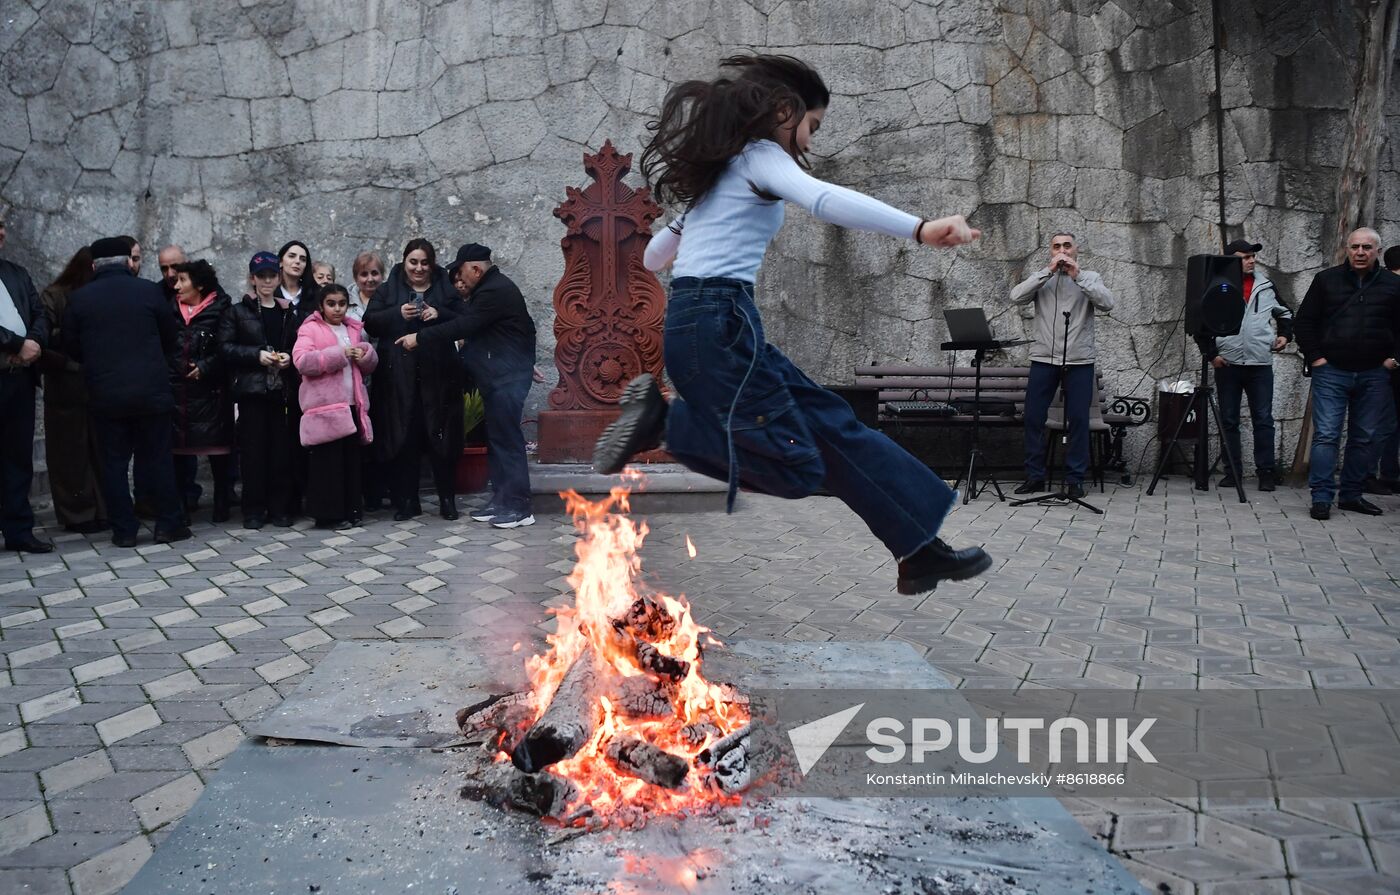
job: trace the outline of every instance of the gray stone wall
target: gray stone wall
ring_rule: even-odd
[[[1187,255],[1219,246],[1209,0],[671,0],[165,0],[0,0],[0,199],[12,206],[10,251],[45,281],[78,245],[104,234],[131,232],[148,250],[173,240],[214,262],[231,290],[242,284],[249,254],[299,237],[347,279],[355,252],[376,247],[392,262],[406,239],[425,234],[447,255],[460,241],[486,242],[529,297],[541,326],[541,362],[551,372],[550,294],[562,270],[561,225],[550,215],[567,185],[583,183],[581,155],[611,137],[622,151],[638,151],[669,83],[709,75],[721,54],[748,46],[794,53],[818,65],[836,96],[816,146],[816,174],[922,214],[965,213],[987,234],[977,247],[942,253],[883,237],[837,230],[792,209],[761,276],[760,300],[772,338],[819,380],[848,382],[852,365],[869,361],[941,362],[942,307],[986,304],[1004,338],[1029,332],[1029,322],[1005,300],[1011,285],[1043,262],[1050,232],[1065,227],[1080,235],[1086,266],[1102,271],[1120,305],[1098,328],[1102,366],[1113,391],[1148,396],[1154,380],[1196,370],[1198,360],[1181,331],[1181,271]],[[1312,272],[1331,262],[1327,235],[1359,33],[1351,3],[1328,0],[1228,0],[1224,80],[1227,235],[1263,240],[1262,265],[1296,304]],[[1285,427],[1280,451],[1289,458],[1302,401],[1295,363],[1280,360],[1277,412]],[[1383,236],[1400,242],[1400,163],[1391,144],[1384,154],[1380,214]],[[1389,106],[1392,128],[1400,124],[1400,95]]]

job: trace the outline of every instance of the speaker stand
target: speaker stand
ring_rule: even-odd
[[[1209,419],[1214,418],[1218,430],[1223,431],[1220,413],[1209,379],[1210,361],[1203,357],[1200,384],[1194,389],[1191,403],[1188,410],[1182,414],[1178,421],[1170,443],[1175,444],[1186,422],[1194,411],[1198,422],[1197,443],[1193,469],[1195,490],[1210,491]],[[1170,451],[1165,451],[1160,459],[1146,493],[1152,495],[1171,456]],[[1237,471],[1241,468],[1226,438],[1221,437],[1221,447],[1230,468]],[[1240,503],[1247,503],[1241,474],[1234,475],[1236,492]],[[1205,414],[1209,408],[1210,418]]]

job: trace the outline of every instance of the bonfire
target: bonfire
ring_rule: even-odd
[[[575,596],[573,605],[555,609],[557,632],[547,637],[547,651],[526,660],[530,690],[492,698],[459,711],[458,722],[464,735],[481,737],[492,758],[463,790],[463,795],[527,811],[570,826],[637,825],[650,816],[735,804],[753,781],[748,701],[729,685],[708,681],[702,673],[703,648],[719,643],[694,619],[686,599],[653,591],[642,582],[640,550],[649,528],[630,519],[627,487],[615,487],[606,498],[592,503],[571,490],[562,495],[581,535],[574,549],[578,560],[568,579]]]

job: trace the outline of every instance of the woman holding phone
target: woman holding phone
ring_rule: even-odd
[[[450,521],[458,518],[454,476],[456,458],[462,453],[463,433],[462,377],[459,363],[451,342],[413,352],[395,343],[397,339],[458,315],[461,302],[442,268],[437,265],[434,246],[421,237],[406,244],[402,262],[394,266],[384,283],[377,288],[364,314],[365,329],[382,348],[379,366],[371,381],[374,426],[381,436],[376,442],[376,456],[385,464],[396,520],[402,521],[422,513],[417,492],[422,455],[428,454],[442,517]]]
[[[226,522],[231,512],[232,480],[231,454],[234,442],[234,420],[224,372],[224,363],[218,344],[219,321],[232,302],[219,283],[214,269],[207,261],[197,260],[176,265],[175,310],[179,327],[172,376],[175,399],[174,427],[172,442],[177,481],[187,516],[192,512],[200,494],[196,480],[199,456],[207,456],[214,482],[212,522]]]

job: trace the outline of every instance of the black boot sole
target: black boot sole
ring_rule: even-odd
[[[651,374],[643,373],[632,380],[625,388],[619,400],[620,416],[606,428],[596,443],[592,466],[597,473],[609,475],[620,473],[631,458],[637,454],[658,447],[667,404]]]
[[[964,580],[978,576],[989,570],[993,563],[992,557],[986,553],[962,566],[927,574],[916,578],[900,578],[897,583],[897,592],[903,595],[916,595],[933,591],[940,581],[953,581]]]

